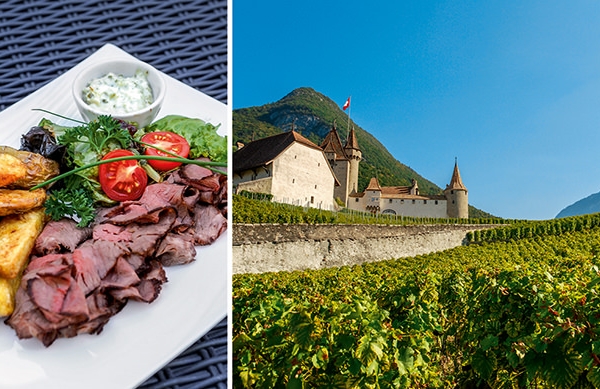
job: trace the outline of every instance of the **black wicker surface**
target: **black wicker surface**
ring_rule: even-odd
[[[173,77],[226,104],[227,98],[227,0],[194,1],[136,0],[77,1],[45,0],[2,0],[0,4],[0,111],[5,109],[65,72],[107,43],[111,43]],[[145,382],[140,388],[227,388],[227,325],[224,319],[183,353]]]

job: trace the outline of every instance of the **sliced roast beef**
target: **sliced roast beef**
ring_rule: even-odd
[[[110,222],[112,224],[123,225],[135,222],[138,223],[157,223],[161,211],[167,208],[177,208],[183,201],[184,186],[164,182],[155,184],[149,185],[140,199],[135,201],[129,201],[123,202],[116,206],[99,211],[98,223]]]
[[[115,265],[107,275],[101,282],[101,287],[105,289],[126,288],[139,283],[140,279],[132,265],[123,258],[119,258]]]
[[[227,228],[227,220],[219,210],[218,208],[208,205],[209,206],[198,204],[195,209],[195,243],[199,245],[208,245],[214,242]]]
[[[226,177],[189,164],[179,173],[172,174],[166,182],[149,185],[140,200],[123,202],[116,206],[99,211],[92,228],[80,229],[70,220],[49,223],[36,242],[36,251],[24,273],[21,284],[16,295],[16,308],[5,323],[14,328],[19,338],[37,338],[48,347],[59,337],[72,337],[82,333],[99,334],[112,315],[121,311],[129,299],[149,303],[158,297],[167,278],[163,267],[188,263],[196,259],[196,246],[213,243],[227,229],[226,210]]]
[[[186,264],[195,260],[196,254],[196,249],[194,243],[194,238],[193,231],[189,231],[188,233],[182,234],[169,233],[164,238],[159,245],[155,254],[156,258],[165,266],[170,266]]]
[[[105,294],[95,293],[88,296],[86,300],[90,314],[88,320],[75,328],[77,334],[99,334],[102,330],[104,326],[109,320],[113,316],[122,310],[126,303],[126,301],[118,301]]]
[[[194,188],[198,191],[198,201],[208,204],[218,205],[222,200],[222,190],[226,185],[227,178],[224,174],[215,173],[210,170],[200,166],[189,164],[170,174],[166,181],[173,183],[185,185]],[[225,196],[226,199],[226,191]]]
[[[64,252],[66,251],[71,252],[82,242],[91,236],[91,228],[81,228],[77,227],[77,222],[67,218],[56,221],[52,221],[48,222],[36,240],[33,253],[40,256],[48,254]]]
[[[109,292],[115,299],[120,300],[130,299],[143,302],[150,303],[158,297],[162,288],[162,284],[166,282],[167,278],[164,269],[159,262],[153,260],[148,263],[148,267],[145,272],[141,275],[141,279],[139,283],[126,288],[121,288],[111,289]]]
[[[176,214],[174,208],[166,208],[161,212],[159,220],[156,224],[132,224],[127,227],[131,234],[131,242],[126,243],[130,251],[130,252],[149,257],[153,255],[161,239],[168,233],[176,219]]]
[[[88,240],[81,245],[73,252],[74,262],[80,264],[91,263],[92,266],[79,266],[75,269],[79,278],[87,285],[86,290],[93,290],[99,286],[99,281],[105,277],[115,264],[118,258],[128,254],[128,250],[117,242],[98,240]],[[92,269],[97,273],[93,275]]]

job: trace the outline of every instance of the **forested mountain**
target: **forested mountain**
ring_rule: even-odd
[[[320,144],[335,122],[343,144],[348,134],[348,116],[336,103],[326,96],[309,87],[302,87],[294,90],[278,101],[260,106],[233,110],[233,141],[234,147],[238,142],[246,143],[272,135],[291,130],[292,126],[296,131],[316,144]],[[362,152],[363,160],[360,165],[359,176],[359,190],[365,190],[371,177],[377,177],[381,186],[410,185],[413,178],[417,180],[421,193],[428,194],[441,194],[443,189],[420,175],[414,170],[395,159],[383,144],[367,131],[350,119],[349,126],[354,128],[358,142]],[[470,217],[490,217],[490,215],[470,206]],[[446,167],[450,174],[451,165]]]

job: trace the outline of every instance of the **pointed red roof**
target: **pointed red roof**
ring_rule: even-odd
[[[354,128],[353,126],[348,136],[348,138],[346,142],[345,149],[351,149],[360,150],[358,144]]]
[[[455,163],[453,174],[449,184],[448,185],[446,189],[447,190],[467,190],[462,181],[458,167],[456,160]]]
[[[321,144],[321,148],[327,153],[335,153],[335,159],[347,159],[346,154],[342,146],[341,140],[337,131],[335,123],[331,126],[331,129]]]
[[[376,177],[372,177],[370,181],[368,187],[367,185],[366,191],[370,190],[371,191],[381,191],[382,189],[378,182],[378,181]]]

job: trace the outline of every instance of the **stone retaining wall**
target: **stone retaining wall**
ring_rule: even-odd
[[[232,270],[234,274],[315,269],[337,266],[358,264],[388,259],[414,256],[448,249],[464,244],[467,232],[494,227],[489,225],[419,225],[399,226],[377,225],[305,225],[301,224],[285,225],[254,225],[234,224],[232,231]]]

